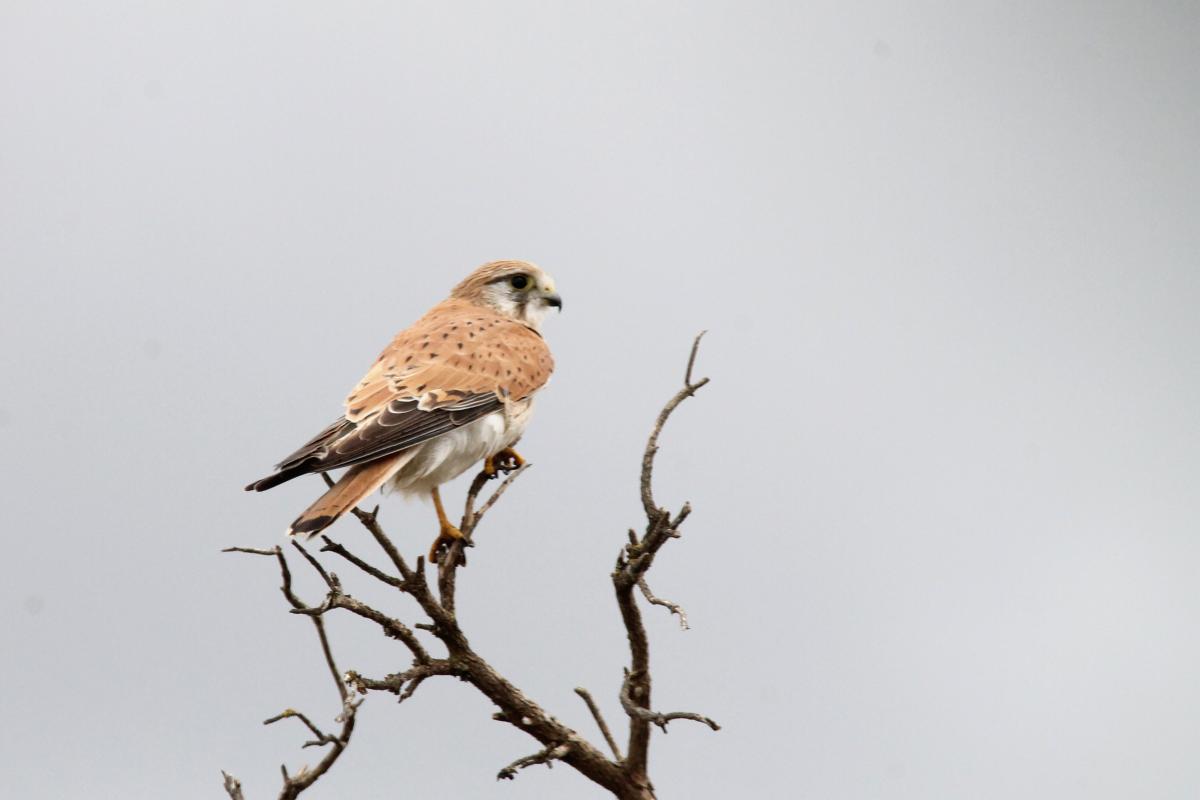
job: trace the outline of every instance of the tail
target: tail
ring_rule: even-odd
[[[412,452],[402,452],[395,455],[353,467],[346,473],[292,523],[288,530],[288,535],[305,535],[310,538],[316,535],[333,523],[344,513],[377,489],[412,457]]]

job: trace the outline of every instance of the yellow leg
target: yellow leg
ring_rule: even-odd
[[[439,550],[443,547],[448,547],[456,540],[464,538],[462,532],[450,522],[445,512],[440,496],[439,490],[436,486],[431,492],[439,523],[439,534],[432,544],[429,554],[430,562],[436,562]]]
[[[524,458],[511,448],[506,448],[485,459],[484,472],[491,478],[497,478],[499,471],[510,472],[519,468],[526,463]]]

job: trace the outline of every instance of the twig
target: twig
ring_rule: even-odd
[[[306,560],[318,573],[329,588],[333,591],[340,591],[340,584],[336,581],[336,576],[331,576],[324,568],[297,540],[293,539],[291,543],[294,548],[301,553]]]
[[[376,623],[384,632],[386,636],[399,640],[409,649],[418,663],[424,663],[430,661],[430,655],[410,628],[398,619],[390,617],[374,608],[348,595],[331,592],[327,600],[328,607],[345,609],[358,616]]]
[[[524,472],[533,466],[531,462],[526,462],[508,474],[501,483],[485,502],[471,517],[467,523],[467,529],[472,532],[478,525],[487,511],[491,509],[514,481]]]
[[[659,510],[653,498],[652,483],[654,460],[659,448],[657,443],[664,425],[675,409],[681,403],[709,382],[707,377],[693,383],[692,374],[700,343],[706,331],[702,331],[695,338],[689,355],[684,380],[684,386],[664,407],[657,418],[643,455],[640,484],[643,507],[648,517],[653,517]]]
[[[279,548],[265,549],[242,547],[228,547],[221,550],[221,552],[233,552],[269,556],[275,556],[279,554]]]
[[[465,531],[471,529],[477,521],[474,512],[474,507],[478,496],[486,484],[494,477],[485,470],[481,470],[473,479],[468,490],[464,504],[464,510],[460,525],[460,531]]]
[[[628,673],[620,694],[620,699],[623,707],[629,716],[659,726],[665,734],[667,730],[667,723],[673,720],[682,719],[700,722],[706,725],[715,731],[720,730],[720,726],[710,718],[691,712],[677,712],[661,713],[652,711],[636,704],[630,695],[630,691],[635,679],[632,673]]]
[[[303,714],[290,710],[264,722],[268,724],[290,716],[298,717],[318,739],[307,743],[303,747],[328,744],[332,745],[315,767],[302,769],[294,776],[289,775],[285,765],[281,765],[283,783],[278,800],[294,800],[333,766],[349,742],[355,726],[356,711],[361,701],[352,700],[334,660],[322,617],[318,614],[308,614],[318,635],[324,659],[336,685],[342,708],[338,720],[341,724],[341,730],[336,736],[324,734]],[[277,546],[271,550],[234,547],[224,551],[276,556],[283,583],[280,589],[294,611],[303,613],[315,611],[296,596],[292,589],[292,576],[282,549]],[[326,573],[314,559],[297,543],[293,543],[323,577],[330,588],[330,596],[339,591],[336,576]],[[225,788],[232,800],[243,800],[239,781],[223,772]]]
[[[578,687],[573,691],[582,698],[591,713],[615,758],[619,763],[622,759],[619,748],[600,710],[591,695],[585,688]]]
[[[518,759],[499,771],[497,775],[497,780],[511,780],[516,777],[518,770],[538,764],[546,764],[549,769],[554,760],[561,760],[571,751],[568,744],[551,744],[535,754]]]
[[[349,694],[343,678],[336,665],[323,620],[319,618],[314,618],[314,622],[327,666],[336,685],[344,705],[348,701]]]
[[[326,536],[322,536],[324,544],[320,552],[331,552],[346,560],[365,573],[388,585],[401,590],[404,588],[404,582],[400,579],[385,573],[353,554],[340,544],[331,540]]]
[[[241,784],[239,780],[226,772],[222,771],[223,782],[223,786],[228,795],[231,800],[244,800]]]
[[[370,512],[366,512],[356,507],[352,508],[351,512],[359,521],[373,536],[392,562],[403,579],[408,580],[412,577],[413,573],[395,546],[383,531],[377,520],[379,507],[378,505]],[[329,476],[322,474],[328,484],[330,481]],[[421,562],[418,559],[418,569]]]
[[[327,734],[322,731],[305,715],[292,709],[286,709],[285,711],[264,721],[263,725],[269,725],[284,719],[291,718],[299,719],[313,734],[316,738],[312,741],[305,743],[303,747],[322,745],[333,743],[338,741],[336,738]]]
[[[628,779],[652,797],[653,793],[647,772],[650,724],[657,724],[665,730],[665,722],[679,717],[665,717],[650,710],[651,698],[651,682],[648,640],[641,614],[633,595],[633,587],[640,586],[649,599],[653,597],[643,580],[657,553],[668,540],[679,537],[678,528],[691,512],[690,504],[685,504],[673,518],[669,511],[657,506],[653,493],[653,473],[659,438],[666,423],[677,407],[709,382],[709,378],[693,379],[693,372],[700,342],[705,333],[701,332],[694,340],[689,355],[682,388],[664,405],[657,418],[643,453],[640,481],[640,494],[647,522],[642,537],[630,530],[630,542],[625,548],[612,575],[618,605],[629,641],[630,661],[620,695],[622,705],[630,719],[627,753],[623,766]]]
[[[486,472],[482,471],[474,479],[468,492],[460,528],[464,538],[454,541],[441,555],[438,562],[438,593],[441,605],[451,617],[455,615],[456,607],[456,579],[458,567],[466,565],[464,548],[474,546],[473,534],[486,512],[492,508],[509,487],[531,464],[527,462],[508,474],[505,478],[479,509],[475,510],[474,505],[482,488],[490,478]]]
[[[678,615],[681,629],[686,630],[690,629],[686,612],[680,605],[664,599],[656,597],[650,589],[643,574],[637,581],[637,586],[642,592],[647,601],[653,604],[668,608],[673,615]]]
[[[385,691],[397,694],[400,702],[410,698],[422,682],[428,678],[439,675],[455,675],[457,670],[453,662],[447,659],[436,659],[426,663],[417,665],[403,672],[389,675],[381,679],[373,679],[365,677],[354,671],[347,672],[345,679],[359,694],[365,694],[369,691]]]

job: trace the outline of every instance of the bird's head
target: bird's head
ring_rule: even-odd
[[[493,261],[476,269],[451,292],[451,297],[469,301],[538,329],[542,320],[551,308],[562,309],[562,299],[556,292],[553,279],[538,266],[529,262],[516,260]]]

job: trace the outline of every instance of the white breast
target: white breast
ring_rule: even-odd
[[[523,433],[532,411],[532,398],[524,403],[514,405],[507,410],[499,410],[413,448],[412,456],[387,483],[385,489],[409,495],[427,495],[433,488],[453,479],[474,466],[481,466],[484,459],[515,443]]]

